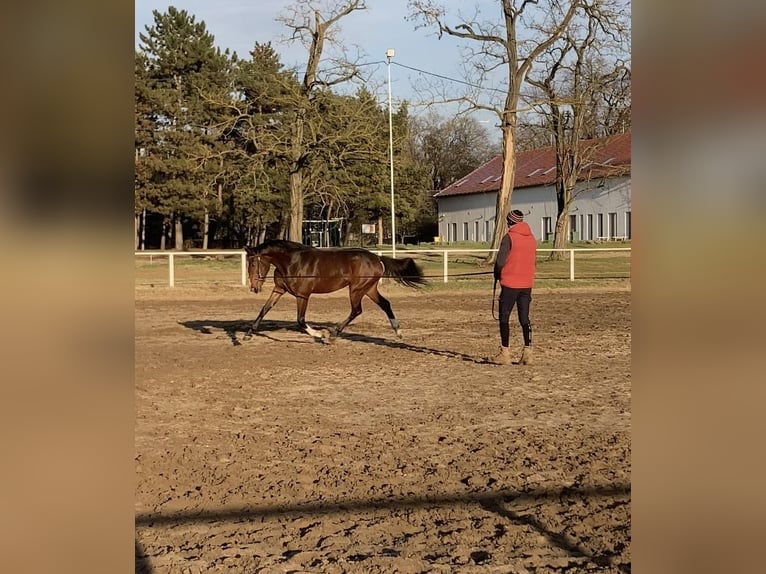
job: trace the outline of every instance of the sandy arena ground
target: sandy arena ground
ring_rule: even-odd
[[[500,336],[490,314],[491,290],[415,291],[394,284],[381,286],[402,326],[404,338],[397,340],[383,312],[366,299],[363,312],[331,346],[318,342],[295,327],[295,300],[287,294],[266,317],[260,335],[242,342],[243,333],[268,296],[230,287],[136,288],[136,571],[154,574],[216,572],[257,573],[419,573],[630,572],[631,309],[629,289],[536,291],[533,300],[535,366],[496,366],[481,359],[496,350]],[[312,297],[306,318],[311,325],[327,326],[345,318],[349,309],[345,293]],[[514,356],[521,354],[521,334],[513,316],[511,333]]]

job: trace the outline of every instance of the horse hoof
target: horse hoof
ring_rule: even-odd
[[[329,333],[328,333],[327,337],[324,337],[321,339],[322,343],[329,345],[333,344],[335,342],[336,338],[333,334]]]
[[[402,331],[398,329],[397,328],[396,333],[397,338],[402,339],[403,337]]]
[[[315,338],[319,339],[323,341],[326,339],[333,337],[331,333],[328,329],[321,328],[319,329],[315,329],[305,324],[304,328],[309,335]]]

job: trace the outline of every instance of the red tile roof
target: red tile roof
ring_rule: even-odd
[[[593,149],[592,155],[584,164],[578,179],[581,180],[629,174],[631,165],[631,134],[629,132],[605,138],[583,141],[583,155],[588,154],[588,149]],[[554,146],[519,152],[516,157],[516,167],[514,189],[554,184],[556,175],[556,160]],[[499,155],[441,191],[434,195],[438,198],[453,196],[498,191],[500,187],[502,174],[502,155]]]

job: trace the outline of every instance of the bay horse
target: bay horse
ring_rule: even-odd
[[[389,301],[379,293],[377,286],[381,277],[388,277],[406,286],[416,288],[426,283],[422,270],[412,258],[397,259],[378,255],[361,248],[316,248],[287,240],[268,240],[254,247],[246,246],[248,274],[251,292],[258,293],[261,289],[271,266],[274,266],[274,288],[245,337],[249,338],[259,327],[261,320],[286,292],[296,297],[298,326],[313,336],[324,339],[324,335],[307,325],[305,319],[309,297],[313,294],[331,293],[348,286],[351,308],[349,316],[328,333],[330,339],[340,334],[351,321],[362,313],[362,299],[366,295],[385,312],[398,338],[402,336],[400,328]]]

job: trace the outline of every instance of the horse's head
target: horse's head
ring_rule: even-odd
[[[258,253],[255,248],[250,247],[246,247],[247,257],[247,267],[250,286],[250,290],[257,294],[260,291],[268,273],[271,264]]]

